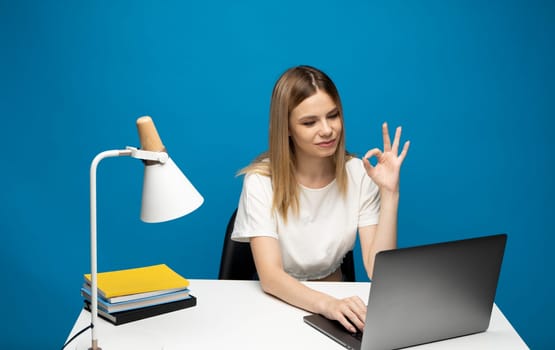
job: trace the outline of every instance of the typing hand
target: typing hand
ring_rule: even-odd
[[[329,319],[336,320],[342,324],[349,332],[354,333],[363,330],[366,316],[366,310],[367,308],[363,301],[357,296],[353,296],[342,299],[332,299],[324,311],[323,315]]]

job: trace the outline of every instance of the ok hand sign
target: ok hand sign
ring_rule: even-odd
[[[406,141],[400,154],[398,154],[401,134],[401,127],[397,127],[394,139],[392,146],[387,123],[383,123],[382,127],[384,147],[382,152],[378,147],[368,151],[362,159],[367,173],[379,187],[380,191],[399,192],[399,177],[401,165],[408,151],[410,145],[410,141]],[[369,159],[376,156],[377,162],[373,167]]]

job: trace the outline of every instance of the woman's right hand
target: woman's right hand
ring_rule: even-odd
[[[339,299],[332,297],[327,301],[321,314],[327,318],[330,319],[339,321],[350,333],[355,333],[363,330],[366,317],[366,312],[367,308],[363,301],[357,296],[352,296],[347,298]]]
[[[283,268],[280,248],[278,240],[272,237],[258,236],[250,239],[251,249],[259,277],[261,286],[264,292],[275,296],[284,301],[310,312],[321,314],[327,318],[338,321],[349,331],[353,333],[363,329],[366,316],[366,306],[360,298],[355,296],[339,299],[311,288],[284,272]]]

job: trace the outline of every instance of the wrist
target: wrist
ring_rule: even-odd
[[[333,302],[334,298],[333,297],[326,294],[322,293],[322,297],[317,299],[318,300],[315,305],[315,313],[326,315],[329,308],[329,305]]]
[[[387,200],[399,201],[400,194],[399,189],[392,190],[380,188],[380,196],[382,201]]]

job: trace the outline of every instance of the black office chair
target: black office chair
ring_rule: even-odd
[[[252,254],[249,243],[243,242],[238,242],[231,240],[231,235],[233,231],[237,209],[235,209],[228,222],[225,235],[220,264],[219,279],[240,280],[256,280],[258,279]]]
[[[239,242],[231,240],[231,235],[233,231],[237,209],[235,209],[228,222],[225,235],[220,264],[219,275],[218,279],[239,280],[257,280],[258,278],[249,243]],[[349,251],[344,258],[341,268],[344,281],[355,282],[355,272],[353,252]]]

